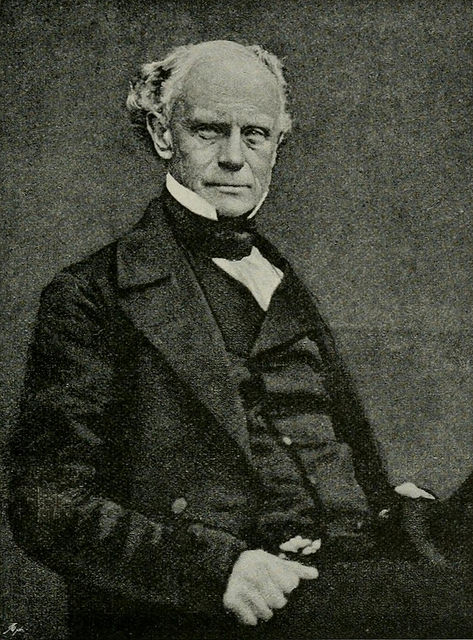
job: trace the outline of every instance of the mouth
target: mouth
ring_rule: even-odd
[[[237,192],[245,189],[249,189],[252,187],[248,184],[230,183],[209,182],[206,186],[209,187],[214,188],[226,193]]]

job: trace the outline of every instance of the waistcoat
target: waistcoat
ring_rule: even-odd
[[[205,257],[193,255],[194,269],[224,340],[246,413],[252,458],[260,481],[260,499],[252,534],[253,544],[274,552],[278,544],[296,535],[315,539],[321,537],[348,547],[358,544],[368,511],[366,499],[355,478],[350,447],[336,439],[331,420],[331,399],[326,387],[324,367],[316,342],[309,338],[311,328],[297,292],[299,284],[291,269],[286,266],[284,280],[275,292],[267,313],[262,311],[249,291]],[[274,341],[274,347],[261,349],[267,340]]]

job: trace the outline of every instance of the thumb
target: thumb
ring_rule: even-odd
[[[314,579],[318,577],[319,573],[316,568],[311,566],[307,566],[295,561],[285,561],[289,567],[299,578],[304,579]]]

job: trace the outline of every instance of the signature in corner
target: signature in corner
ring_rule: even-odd
[[[15,622],[12,622],[8,627],[2,634],[2,636],[11,637],[12,637],[19,633],[25,633],[26,631],[23,627],[19,626],[19,624]]]

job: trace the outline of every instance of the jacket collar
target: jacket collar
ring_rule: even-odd
[[[162,198],[152,200],[148,206],[143,217],[134,228],[119,239],[117,243],[117,282],[120,289],[127,289],[147,285],[169,276],[175,267],[176,252],[178,248],[171,229],[167,222],[163,209],[164,193]]]

